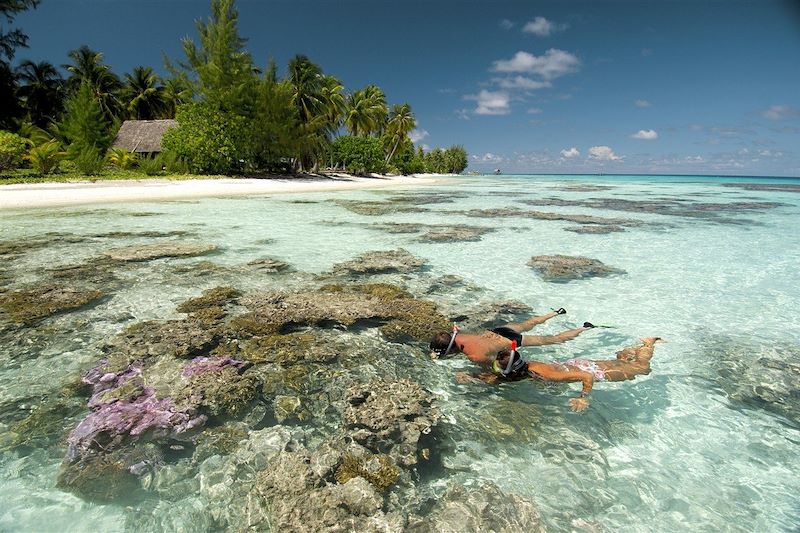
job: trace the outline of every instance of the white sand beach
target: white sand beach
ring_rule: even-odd
[[[14,209],[71,206],[89,204],[186,199],[206,197],[251,196],[292,193],[365,189],[440,183],[447,177],[439,175],[391,176],[360,177],[339,174],[330,176],[271,178],[265,179],[237,178],[171,180],[162,179],[99,181],[95,182],[19,184],[0,186],[0,209]]]

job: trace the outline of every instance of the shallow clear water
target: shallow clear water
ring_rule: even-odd
[[[281,259],[296,268],[295,283],[304,284],[305,273],[318,274],[365,251],[404,248],[429,262],[422,274],[397,278],[416,293],[438,276],[458,275],[466,285],[425,295],[454,316],[491,301],[519,300],[541,313],[562,306],[569,311],[536,329],[547,334],[588,321],[616,326],[612,329],[595,329],[564,345],[527,349],[526,356],[547,361],[574,357],[613,358],[615,351],[647,335],[659,335],[669,342],[657,345],[651,374],[631,382],[597,384],[590,410],[575,415],[566,408],[570,391],[525,382],[500,386],[456,385],[452,373],[470,368],[461,360],[425,364],[426,385],[439,395],[449,442],[443,450],[446,479],[488,479],[538,503],[547,529],[558,531],[792,531],[800,528],[800,419],[797,408],[800,383],[796,378],[778,407],[736,395],[759,387],[758,359],[800,363],[800,271],[800,193],[723,187],[721,183],[754,182],[757,178],[699,178],[499,176],[457,179],[443,187],[115,205],[0,213],[0,241],[34,238],[53,232],[84,235],[121,231],[187,231],[180,239],[215,244],[221,249],[210,257],[156,260],[126,273],[113,297],[92,308],[51,318],[22,336],[6,333],[0,352],[0,405],[20,409],[61,389],[97,361],[99,342],[137,320],[179,318],[174,306],[207,288],[229,283],[245,290],[274,286],[274,280],[238,267],[263,256]],[[139,529],[131,506],[90,504],[55,488],[55,477],[64,449],[59,445],[44,448],[0,451],[0,531],[113,531]],[[75,243],[63,242],[33,250],[6,265],[11,288],[43,279],[45,268],[79,263],[112,247],[155,239],[95,237]],[[624,211],[575,205],[527,205],[524,200],[567,200],[612,199],[718,203],[773,202],[784,204],[770,209],[702,212],[703,217]],[[504,207],[635,220],[643,223],[614,234],[581,234],[563,231],[571,222],[508,217],[469,218],[460,211]],[[560,283],[546,282],[526,264],[532,255],[583,255],[625,270],[626,274]],[[496,229],[474,242],[418,242],[416,234],[392,234],[369,225],[389,222],[483,226]],[[400,194],[452,193],[452,202],[421,205],[427,211],[370,216],[353,213],[332,200],[386,201]],[[206,278],[177,270],[205,259],[229,268]],[[197,502],[177,499],[153,512],[169,514],[173,508]],[[191,518],[188,523],[158,522],[164,530],[191,530]],[[15,417],[3,406],[0,433]],[[590,184],[608,186],[606,190],[579,189]],[[778,184],[799,184],[798,180],[774,180]]]

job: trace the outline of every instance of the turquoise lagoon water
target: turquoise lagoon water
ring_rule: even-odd
[[[528,357],[547,361],[577,357],[605,358],[644,335],[658,335],[669,341],[657,346],[651,374],[632,382],[596,384],[591,409],[575,415],[566,408],[570,390],[524,382],[496,387],[456,384],[452,375],[470,367],[458,358],[432,363],[419,346],[397,345],[393,348],[417,360],[412,369],[391,368],[395,376],[412,375],[438,396],[443,416],[442,469],[426,481],[434,494],[452,480],[468,484],[485,479],[537,503],[548,531],[796,531],[800,526],[800,381],[797,373],[767,395],[776,375],[761,367],[800,363],[800,192],[722,186],[739,183],[798,185],[800,180],[625,176],[486,176],[455,179],[445,185],[403,189],[95,206],[0,213],[0,240],[36,239],[56,231],[66,236],[4,264],[9,289],[45,281],[46,269],[79,263],[119,245],[165,239],[97,237],[107,232],[187,231],[174,239],[215,244],[220,250],[208,257],[156,260],[124,271],[112,297],[91,308],[53,317],[22,333],[6,328],[0,351],[0,433],[7,431],[23,412],[52,397],[99,359],[101,342],[137,320],[181,318],[174,306],[210,287],[232,284],[246,291],[304,285],[336,264],[368,251],[403,248],[428,262],[420,273],[382,277],[436,302],[449,316],[471,316],[495,302],[516,300],[539,312],[564,306],[569,312],[536,329],[551,334],[587,320],[616,327],[593,330],[566,344],[526,350]],[[148,504],[91,504],[56,488],[55,480],[65,447],[63,439],[40,446],[6,447],[0,454],[0,531],[197,531],[211,527],[203,517],[208,495],[157,493]],[[532,255],[584,255],[625,270],[625,274],[559,283],[546,282],[526,264]],[[582,234],[564,230],[577,225],[567,221],[495,216],[469,217],[464,210],[505,208],[627,219],[641,223],[611,234]],[[390,233],[379,226],[390,222],[482,226],[495,230],[472,242],[421,242],[416,234]],[[417,202],[426,194],[446,196],[449,202],[418,205],[421,211],[368,215],[354,213],[335,200],[385,202],[404,197]],[[240,267],[264,255],[283,260],[296,270],[281,278]],[[775,202],[781,205],[763,209],[677,209],[683,204],[725,204],[733,202]],[[354,344],[376,340],[376,330],[358,332],[331,331]],[[619,211],[620,202],[590,203],[594,199],[653,201],[647,209]],[[186,268],[206,260],[223,267],[201,276]],[[462,282],[442,288],[435,280],[453,274]],[[64,420],[64,433],[85,416],[85,411]]]

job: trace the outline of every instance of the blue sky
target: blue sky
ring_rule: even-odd
[[[711,174],[800,176],[800,2],[760,0],[550,1],[239,0],[240,30],[258,64],[274,57],[283,70],[291,56],[301,52],[341,79],[350,91],[374,82],[383,88],[390,103],[410,102],[417,116],[416,142],[427,147],[463,144],[470,154],[470,169],[483,171],[500,168],[505,172]],[[85,43],[102,53],[119,75],[142,63],[163,71],[162,53],[180,58],[180,38],[195,37],[194,21],[208,16],[208,0],[44,0],[37,10],[19,15],[16,22],[30,37],[30,48],[17,51],[17,58],[66,63],[68,51]]]

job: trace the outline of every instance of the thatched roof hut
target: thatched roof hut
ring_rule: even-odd
[[[123,122],[113,143],[113,148],[120,148],[139,153],[158,153],[162,151],[161,144],[164,133],[169,129],[178,125],[177,121],[172,119],[165,119],[163,120],[127,120]]]

